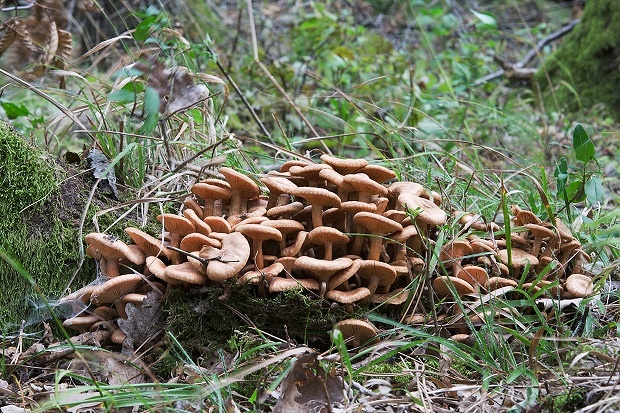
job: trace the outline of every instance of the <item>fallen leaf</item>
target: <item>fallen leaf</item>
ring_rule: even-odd
[[[161,308],[163,303],[161,295],[151,290],[140,306],[130,303],[127,304],[125,310],[127,314],[127,319],[119,318],[118,323],[120,328],[126,335],[123,345],[123,352],[127,354],[131,354],[138,348],[146,346],[155,342],[162,333],[165,319]]]
[[[317,359],[317,353],[311,353],[300,356],[294,363],[281,385],[279,398],[272,413],[306,413],[324,411],[332,411],[326,407],[343,400],[343,385],[341,377],[327,374]]]
[[[118,191],[116,185],[116,178],[113,167],[107,170],[110,165],[110,162],[104,154],[99,149],[92,149],[88,152],[87,159],[88,168],[92,169],[92,174],[94,178],[100,180],[98,187],[101,192],[111,194],[116,198],[118,198]]]

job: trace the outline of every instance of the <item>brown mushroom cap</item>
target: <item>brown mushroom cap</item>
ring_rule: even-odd
[[[340,330],[345,340],[351,340],[352,347],[358,347],[365,343],[375,344],[379,342],[379,338],[377,337],[378,331],[370,322],[357,319],[349,319],[340,321],[336,324],[336,328]]]
[[[376,195],[386,196],[388,193],[388,189],[379,183],[369,178],[366,174],[360,173],[344,175],[343,182],[353,189],[351,190],[359,193],[358,200],[362,202],[369,202],[373,194]]]
[[[229,215],[238,215],[247,211],[247,201],[252,198],[258,197],[261,192],[257,184],[249,177],[228,167],[222,167],[218,169],[220,173],[225,176],[226,180],[231,185],[231,203],[229,211]]]
[[[249,271],[245,273],[239,278],[239,282],[243,284],[255,284],[264,280],[268,282],[273,278],[278,276],[284,269],[284,264],[279,262],[275,262],[270,265],[260,270]]]
[[[378,260],[380,255],[383,239],[382,237],[395,232],[403,230],[403,226],[399,223],[381,215],[367,212],[357,212],[353,218],[353,223],[362,226],[368,230],[368,232],[371,236],[369,239],[369,249],[367,259],[370,260]],[[357,245],[353,245],[353,252],[357,251]]]
[[[89,252],[96,258],[100,260],[105,268],[106,272],[109,277],[114,277],[120,275],[119,261],[125,259],[135,264],[140,265],[144,263],[145,255],[139,250],[130,247],[122,241],[118,239],[102,233],[90,233],[84,238],[89,245]]]
[[[413,211],[419,210],[420,212],[416,217],[416,221],[418,221],[433,226],[437,226],[445,224],[447,220],[447,214],[443,210],[430,200],[412,194],[408,192],[403,192],[398,196],[397,205],[397,209],[402,208],[409,209]]]
[[[536,266],[539,262],[538,258],[520,249],[516,248],[512,248],[512,265],[516,268],[520,268],[525,266],[529,262],[529,266]],[[497,255],[504,264],[508,265],[508,250],[505,249],[498,251]]]
[[[433,288],[439,297],[442,298],[452,295],[453,288],[460,297],[466,294],[472,294],[475,292],[473,286],[466,281],[462,279],[456,277],[446,276],[438,276],[432,283]]]
[[[269,196],[268,203],[266,207],[267,211],[277,205],[278,199],[281,194],[290,194],[297,189],[297,185],[285,177],[278,176],[272,175],[268,175],[260,178],[261,182],[269,189]]]
[[[308,204],[311,205],[312,221],[312,227],[314,228],[322,226],[322,214],[324,206],[333,207],[340,207],[341,201],[337,194],[335,194],[324,188],[308,187],[303,187],[296,190],[293,195],[305,199]]]
[[[236,227],[235,231],[239,232],[252,240],[252,253],[256,267],[260,270],[260,269],[264,268],[264,261],[262,245],[264,241],[271,240],[279,242],[282,240],[282,233],[277,229],[266,225],[258,224],[245,224]]]
[[[343,304],[350,304],[361,301],[371,296],[370,290],[365,287],[360,287],[353,290],[348,291],[332,290],[326,292],[325,298],[332,301]]]
[[[461,260],[473,254],[473,251],[468,241],[457,239],[443,245],[440,252],[439,259],[442,263],[450,265],[452,268],[452,273],[455,277],[461,269]]]
[[[185,209],[183,212],[183,216],[189,220],[194,226],[195,232],[200,233],[204,235],[208,235],[212,231],[209,225],[204,222],[193,209]]]
[[[211,246],[217,248],[221,248],[221,242],[218,240],[210,237],[201,233],[194,233],[188,234],[184,236],[180,243],[180,249],[187,252],[197,251],[201,250],[204,245]]]
[[[277,206],[267,210],[266,216],[272,219],[276,219],[282,217],[290,217],[303,210],[303,203],[297,201],[291,203],[280,206]]]
[[[79,315],[81,316],[72,317],[65,320],[62,322],[63,327],[70,328],[82,332],[88,331],[91,325],[101,320],[101,318],[95,315]]]
[[[137,228],[131,227],[126,227],[125,231],[146,256],[161,256],[169,259],[169,254],[170,250],[168,250],[162,240],[154,237],[147,233]]]
[[[333,244],[345,244],[349,242],[349,237],[344,234],[336,228],[321,226],[314,229],[308,233],[308,239],[315,245],[320,245],[324,246],[324,259],[329,261],[332,260],[333,252]]]
[[[307,256],[302,256],[297,258],[294,268],[304,271],[304,273],[316,278],[321,283],[321,297],[325,294],[330,277],[334,275],[337,272],[349,267],[354,263],[351,259],[342,257],[331,261],[322,260]]]
[[[202,218],[209,216],[214,215],[214,209],[215,201],[218,200],[230,199],[232,195],[232,189],[209,183],[199,182],[191,186],[191,192],[193,193],[204,201],[204,206],[202,212]]]
[[[489,277],[487,272],[484,268],[477,266],[471,265],[467,265],[462,267],[462,268],[456,276],[458,278],[462,279],[466,281],[476,289],[478,287],[482,287],[486,289],[488,285]]]
[[[373,165],[371,164],[364,167],[360,172],[364,173],[371,179],[379,183],[383,183],[388,180],[396,178],[396,173],[389,169],[385,167],[378,165]]]
[[[494,291],[494,290],[505,287],[512,287],[516,288],[519,284],[515,281],[507,278],[496,276],[494,277],[490,277],[488,281],[488,286],[490,291]]]
[[[358,275],[368,281],[368,287],[373,295],[379,286],[386,287],[391,285],[396,278],[396,271],[392,265],[383,262],[372,260],[362,260],[360,267],[358,270]]]
[[[202,220],[211,227],[212,232],[225,233],[230,233],[232,230],[232,228],[228,221],[222,217],[218,216],[207,216]]]
[[[184,263],[173,265],[166,267],[165,272],[165,276],[175,280],[175,282],[183,282],[191,284],[206,284],[208,281],[208,277],[200,271],[195,268],[191,262],[184,262]]]
[[[216,281],[223,281],[238,274],[245,266],[250,256],[250,247],[246,238],[240,232],[234,232],[225,236],[222,241],[222,246],[220,250],[213,249],[212,247],[204,247],[200,254],[200,258],[211,259],[219,257],[219,260],[212,260],[207,264],[206,272],[209,279]]]
[[[135,274],[126,274],[111,278],[104,283],[98,286],[92,293],[90,299],[93,304],[104,304],[111,303],[115,301],[132,290],[142,281],[143,277],[141,274]]]
[[[320,285],[318,281],[314,279],[306,278],[297,278],[299,279],[287,278],[275,277],[270,280],[269,285],[269,292],[272,293],[282,292],[297,289],[305,289],[317,291],[320,289]]]
[[[566,278],[565,286],[566,290],[575,298],[581,298],[589,296],[594,293],[594,288],[593,283],[591,278],[583,274],[572,274]]]
[[[364,159],[360,159],[338,158],[327,154],[323,154],[320,158],[322,161],[332,167],[334,170],[343,175],[354,173],[367,166],[368,162]]]

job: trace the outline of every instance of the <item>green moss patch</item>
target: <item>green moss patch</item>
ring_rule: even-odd
[[[3,217],[0,221],[0,248],[23,265],[35,281],[43,294],[48,297],[58,297],[66,286],[77,268],[79,243],[76,219],[80,211],[71,211],[71,207],[77,207],[78,200],[62,196],[76,191],[76,184],[70,179],[59,184],[65,176],[48,157],[29,143],[9,126],[0,121],[0,209]],[[23,277],[4,260],[0,260],[0,320],[5,331],[15,331],[23,320],[27,320],[33,308],[32,302],[41,305],[43,300]],[[82,269],[75,279],[73,286],[82,286],[92,279],[93,269],[92,265]]]
[[[548,59],[535,76],[535,81],[542,87],[546,107],[561,110],[575,110],[601,103],[605,104],[610,112],[616,119],[620,119],[620,95],[616,92],[620,81],[620,22],[620,9],[616,0],[592,0],[587,2],[581,22],[573,30],[554,54]],[[555,96],[555,101],[548,89],[547,72],[551,80]],[[555,106],[556,101],[560,107]]]

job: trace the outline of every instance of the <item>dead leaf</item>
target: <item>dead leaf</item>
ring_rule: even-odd
[[[116,185],[116,177],[113,168],[106,172],[106,170],[109,166],[110,162],[104,154],[99,149],[92,149],[88,152],[87,159],[88,167],[92,170],[92,174],[95,179],[99,179],[99,190],[103,193],[111,194],[116,198],[118,198],[118,191]]]
[[[203,84],[198,84],[194,82],[193,75],[185,68],[179,67],[173,71],[166,69],[163,63],[158,63],[148,68],[145,64],[136,64],[136,68],[143,72],[148,79],[148,86],[156,90],[160,99],[160,104],[159,111],[163,117],[169,117],[176,113],[187,110],[195,106],[209,97],[209,89]],[[211,75],[195,75],[210,83],[219,83],[224,84],[223,80]]]
[[[324,411],[331,411],[330,406],[343,400],[343,385],[341,377],[327,374],[317,359],[317,353],[311,353],[300,356],[294,363],[292,368],[282,382],[280,396],[274,408],[272,413],[306,413]]]
[[[137,349],[154,343],[162,333],[165,320],[164,315],[161,308],[163,303],[161,295],[153,291],[148,293],[142,304],[139,306],[132,303],[127,304],[125,310],[127,314],[127,319],[118,319],[119,328],[127,335],[123,343],[123,352],[127,354],[131,354]]]

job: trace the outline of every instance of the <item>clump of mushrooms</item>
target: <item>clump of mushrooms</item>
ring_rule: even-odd
[[[416,182],[394,181],[396,174],[387,168],[358,159],[343,159],[323,154],[321,162],[287,161],[279,170],[264,175],[256,182],[247,175],[226,167],[218,169],[223,179],[210,178],[195,183],[184,203],[183,215],[163,214],[158,217],[163,227],[160,235],[153,236],[135,228],[125,228],[132,245],[98,232],[86,235],[87,253],[98,261],[106,280],[90,289],[82,289],[62,299],[88,308],[77,320],[67,321],[67,326],[83,331],[102,321],[114,322],[114,317],[123,317],[125,302],[137,302],[154,288],[163,295],[169,289],[224,282],[254,286],[261,296],[299,288],[318,298],[349,308],[357,303],[400,304],[408,297],[405,288],[428,264],[423,260],[442,226],[448,222],[448,216],[441,206],[441,196]],[[465,235],[445,243],[439,257],[442,267],[432,282],[432,289],[441,300],[450,300],[455,295],[472,297],[507,286],[516,287],[518,280],[542,280],[558,289],[545,288],[548,295],[553,291],[564,297],[582,297],[593,293],[582,270],[588,257],[565,224],[557,219],[552,223],[544,222],[530,212],[514,207],[512,221],[515,232],[501,237],[498,224],[482,222],[474,213],[460,212],[455,217]],[[95,309],[104,305],[112,312],[95,315]],[[506,249],[508,236],[512,242],[512,249]]]

